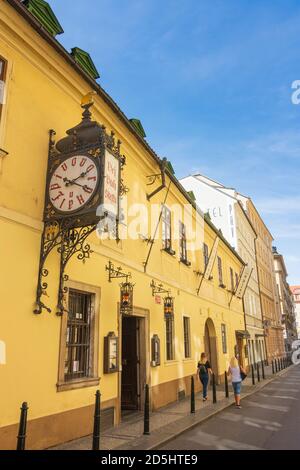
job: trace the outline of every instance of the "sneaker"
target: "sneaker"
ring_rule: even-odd
[[[207,401],[207,397],[205,397],[204,399],[203,397],[203,402]]]
[[[236,405],[236,408],[241,409],[242,408],[241,405]]]

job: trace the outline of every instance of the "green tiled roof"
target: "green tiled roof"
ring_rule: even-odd
[[[55,37],[55,36],[64,32],[50,5],[44,0],[24,0],[24,4],[32,14],[40,23],[51,35]]]
[[[131,124],[133,125],[135,129],[142,138],[144,138],[146,137],[146,133],[145,133],[144,129],[140,120],[135,118],[131,118],[133,119],[130,119]]]
[[[191,199],[195,202],[196,200],[196,198],[193,191],[187,191],[188,194]]]
[[[166,166],[166,167],[172,175],[175,175],[175,171],[170,161],[167,161]]]
[[[100,76],[91,58],[90,54],[83,50],[78,47],[74,47],[71,51],[71,55],[73,56],[75,60],[81,67],[84,71],[94,79],[96,79],[100,77]]]

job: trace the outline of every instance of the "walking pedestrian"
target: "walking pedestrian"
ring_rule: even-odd
[[[201,359],[198,363],[197,370],[197,376],[198,376],[203,388],[203,401],[207,401],[207,391],[209,379],[209,374],[213,373],[212,372],[211,366],[208,360],[206,353],[203,352],[201,355]]]
[[[241,388],[242,380],[246,377],[246,373],[242,366],[240,366],[237,358],[236,357],[232,357],[230,361],[230,365],[228,369],[228,373],[231,377],[232,385],[234,393],[236,406],[239,410],[241,407],[240,402]]]

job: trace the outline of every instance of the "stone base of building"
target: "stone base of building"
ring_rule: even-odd
[[[83,437],[89,435],[93,432],[94,405],[83,407],[27,421],[27,428],[26,449],[31,450],[41,450]],[[172,403],[181,400],[190,395],[191,387],[191,376],[186,377],[174,380],[151,387],[151,402],[153,411]],[[119,424],[121,420],[120,411],[120,400],[117,398],[101,403],[101,430],[104,431],[115,425]],[[0,450],[12,450],[16,449],[18,430],[19,423],[0,428]],[[195,375],[195,392],[201,391],[201,384]]]
[[[89,435],[93,432],[94,405],[84,407],[55,414],[27,421],[27,428],[26,449],[31,450],[39,450],[48,448],[53,446]],[[19,423],[0,428],[0,450],[16,450],[18,430]],[[104,430],[114,425],[118,418],[116,415],[117,407],[117,400],[113,399],[103,403],[101,407],[101,428]]]

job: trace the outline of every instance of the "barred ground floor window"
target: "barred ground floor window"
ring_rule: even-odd
[[[166,359],[169,360],[174,360],[174,321],[172,317],[169,317],[165,319],[166,331]]]
[[[66,304],[66,310],[62,318],[59,369],[58,390],[64,390],[70,388],[77,388],[81,386],[94,385],[99,382],[98,375],[98,367],[99,317],[99,302],[100,296],[99,289],[70,281],[69,282]]]
[[[190,358],[191,356],[191,349],[190,330],[190,318],[185,316],[183,318],[184,339],[184,354],[185,358]]]

